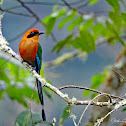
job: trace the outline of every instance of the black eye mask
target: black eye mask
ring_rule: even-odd
[[[26,37],[29,38],[36,36],[34,35],[39,35],[39,32],[32,32]]]

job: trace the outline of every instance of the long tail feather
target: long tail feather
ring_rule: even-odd
[[[46,116],[44,110],[44,104],[43,95],[41,83],[40,81],[36,79],[38,92],[39,97],[42,107],[42,117],[43,121],[46,121]],[[40,74],[41,64],[40,66],[40,61],[38,55],[36,57],[36,71],[39,75]]]
[[[46,121],[46,116],[44,110],[44,105],[43,94],[42,89],[41,82],[36,79],[38,91],[39,97],[42,107],[42,117],[43,121]]]

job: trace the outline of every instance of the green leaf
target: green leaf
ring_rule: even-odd
[[[123,40],[119,35],[119,31],[117,31],[113,25],[112,23],[111,25],[111,23],[107,21],[106,24],[107,28],[112,32],[114,36],[113,37],[119,41],[123,46],[125,46],[125,42]]]
[[[84,30],[82,29],[87,30],[94,25],[93,24],[94,19],[92,18],[90,19],[87,21],[86,21],[84,25],[80,25],[80,30]]]
[[[32,89],[29,87],[25,85],[24,86],[24,87],[20,89],[21,88],[18,89],[18,88],[14,90],[18,90],[19,93],[22,97],[27,97],[25,98],[31,99],[32,93],[33,93],[33,89]],[[33,94],[32,100],[33,100],[39,103],[40,101],[39,102],[38,92],[36,91],[34,91],[34,96]]]
[[[32,126],[32,122],[33,120],[33,125],[40,123],[45,124],[49,126],[51,126],[51,123],[43,121],[42,120],[39,113],[36,113],[32,112],[32,120],[31,118],[31,114],[29,110],[26,110],[24,111],[18,115],[15,121],[15,126]]]
[[[52,18],[50,14],[49,16],[45,17],[42,21],[42,23],[47,25],[51,18]]]
[[[126,108],[125,108],[121,111],[126,111]]]
[[[60,22],[58,26],[59,26],[60,29],[68,22],[72,20],[75,16],[76,14],[76,10],[73,10],[69,12],[70,14],[65,17],[67,18],[65,18]]]
[[[121,17],[123,21],[123,23],[124,21],[126,25],[126,13],[121,13]]]
[[[69,106],[66,106],[62,115],[59,120],[59,126],[63,126],[64,122],[68,117],[69,116],[69,112],[68,112],[69,110]]]
[[[21,93],[19,89],[14,87],[15,86],[11,87],[13,86],[8,86],[6,90],[6,91],[11,99],[16,100],[27,108],[27,106],[28,108],[27,103],[24,99],[22,94],[23,94],[23,92]]]
[[[52,94],[51,96],[50,92],[53,93],[52,90],[45,88],[43,88],[43,91],[46,96],[50,99],[52,99]]]
[[[29,111],[28,114],[25,116],[24,123],[25,126],[29,126],[28,125],[29,120],[31,120],[30,116],[31,118],[31,113]],[[30,124],[32,125],[32,121],[30,121],[31,123]]]
[[[56,21],[56,20],[55,16],[54,18],[51,18],[48,23],[46,27],[46,32],[47,36],[51,34],[49,33],[51,33]]]
[[[110,12],[109,15],[110,18],[113,22],[116,28],[118,28],[119,31],[121,28],[121,17],[118,13],[114,12]]]
[[[75,26],[80,25],[81,22],[83,22],[83,17],[79,17],[75,19],[68,27],[68,31],[72,31],[73,30]]]
[[[4,4],[3,3],[3,0],[0,0],[0,5]]]
[[[56,17],[56,18],[60,18],[66,14],[67,12],[66,8],[65,10],[60,10],[56,13],[58,13]]]
[[[98,95],[97,93],[93,93],[91,96],[91,100],[92,99]]]
[[[100,33],[101,35],[104,30],[104,26],[100,23],[97,23],[93,28],[94,37],[97,38],[98,35],[99,37]]]
[[[43,19],[42,23],[46,25],[46,34],[47,36],[50,35],[50,34],[52,31],[56,22],[56,19],[62,16],[66,13],[65,10],[62,10],[58,12],[53,12],[52,14],[48,16]]]
[[[15,81],[19,81],[19,77],[20,71],[19,67],[11,63],[8,63],[7,66],[9,70],[11,75],[13,76]],[[12,69],[13,69],[13,70],[12,71]]]
[[[104,82],[105,78],[105,74],[99,74],[94,76],[93,76],[92,80],[92,84],[91,89],[96,89]],[[85,90],[84,92],[84,96],[86,96],[90,94],[91,92],[92,91]],[[93,96],[92,95],[92,97],[93,97]]]
[[[0,101],[2,99],[4,92],[5,91],[0,91]]]
[[[91,5],[92,5],[99,1],[100,0],[92,0],[88,3]]]
[[[28,87],[29,86],[24,85],[24,87],[20,88],[19,88],[15,86],[8,86],[6,90],[6,91],[11,99],[16,100],[25,107],[27,108],[27,106],[28,108],[27,103],[25,99],[26,98],[30,99],[32,95],[33,91],[34,90]],[[35,90],[34,92],[34,96],[33,94],[32,100],[34,100],[39,103],[40,102],[39,99],[38,94]]]
[[[118,0],[106,0],[112,7],[116,12],[119,12],[120,10],[120,6]]]
[[[10,79],[6,73],[5,71],[1,70],[0,75],[0,80],[2,80],[6,82],[8,84],[10,84]]]
[[[95,50],[95,42],[93,37],[90,32],[89,32],[85,30],[82,31],[81,29],[80,33],[80,37],[76,37],[72,43],[73,46],[78,49],[82,49],[80,50],[85,51],[88,53],[91,51]]]
[[[100,86],[99,85],[103,83],[105,79],[105,75],[103,74],[100,74],[93,76],[92,80],[92,84],[91,88],[96,89]]]
[[[0,80],[2,80],[8,84],[10,84],[10,76],[8,75],[6,65],[7,61],[3,59],[0,59]]]
[[[52,50],[53,51],[58,50],[55,52],[59,53],[62,48],[67,44],[71,42],[72,40],[73,35],[72,34],[68,36],[63,40],[62,40],[55,45]]]

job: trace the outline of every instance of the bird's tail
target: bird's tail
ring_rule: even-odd
[[[36,79],[38,92],[40,101],[42,106],[42,117],[43,121],[46,121],[46,116],[44,110],[44,104],[43,95],[41,83],[40,81]]]

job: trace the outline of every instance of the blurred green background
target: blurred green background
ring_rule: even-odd
[[[66,85],[74,85],[90,87],[91,85],[91,80],[94,75],[102,73],[104,69],[114,64],[122,46],[119,42],[113,45],[105,43],[98,46],[95,51],[91,51],[87,58],[87,59],[76,57],[71,60],[66,61],[60,65],[55,67],[46,67],[44,70],[45,78],[51,82],[54,86],[58,87]],[[23,35],[22,35],[15,40],[13,40],[16,36],[22,32],[34,22],[35,18],[26,17],[5,12],[3,14],[2,25],[3,35],[9,43],[9,45],[15,52],[19,54],[19,44]],[[27,109],[17,102],[10,99],[6,93],[0,102],[0,126],[13,126],[16,118],[20,112],[25,111],[23,110]],[[58,96],[53,93],[49,93],[52,97],[50,100],[44,93],[45,109],[47,117],[47,121],[51,122],[51,120],[55,117],[57,121],[55,125],[58,125],[59,120],[67,104]],[[72,47],[70,51],[66,48],[64,48],[57,54],[56,52],[52,52],[52,48],[56,45],[51,36],[46,37],[46,35],[40,36],[40,43],[42,46],[43,51],[42,58],[44,63],[51,61],[58,57],[67,52],[71,52],[76,49]],[[54,5],[45,5],[31,4],[27,5],[39,16],[41,20],[52,13],[52,8],[53,10]],[[82,11],[87,12],[104,11],[108,11],[112,9],[105,0],[100,0],[95,4],[81,9]],[[70,98],[75,97],[79,99],[88,99],[91,97],[83,97],[83,90],[73,89],[66,89],[62,91],[68,94]],[[54,35],[55,35],[57,40],[63,40],[69,33],[67,29],[67,25],[64,26],[62,30],[57,28],[57,25],[53,30]],[[20,5],[18,1],[14,0],[4,0],[2,8],[8,8]],[[80,114],[83,110],[85,106],[73,106],[72,111],[77,117],[77,121],[79,120]],[[32,100],[32,111],[40,113],[41,109],[41,105]],[[37,28],[40,31],[46,31],[45,27],[40,23],[36,23],[33,28]],[[12,9],[14,11],[29,14],[23,7]],[[64,126],[72,126],[73,123],[70,117],[65,121]],[[59,3],[63,4],[62,0],[47,0],[44,2],[53,3]],[[84,117],[82,121],[83,126],[86,121],[91,110],[91,108]],[[103,12],[95,14],[98,16],[109,16]],[[26,82],[30,85],[34,86],[34,79]],[[60,22],[61,19],[58,19],[56,25]],[[73,2],[77,0],[71,0],[68,2]],[[121,6],[121,10],[124,10],[123,6]],[[25,0],[26,2],[30,0]],[[44,0],[40,0],[41,2]],[[110,121],[110,125],[112,125],[111,123]],[[40,1],[36,0],[34,1]]]

